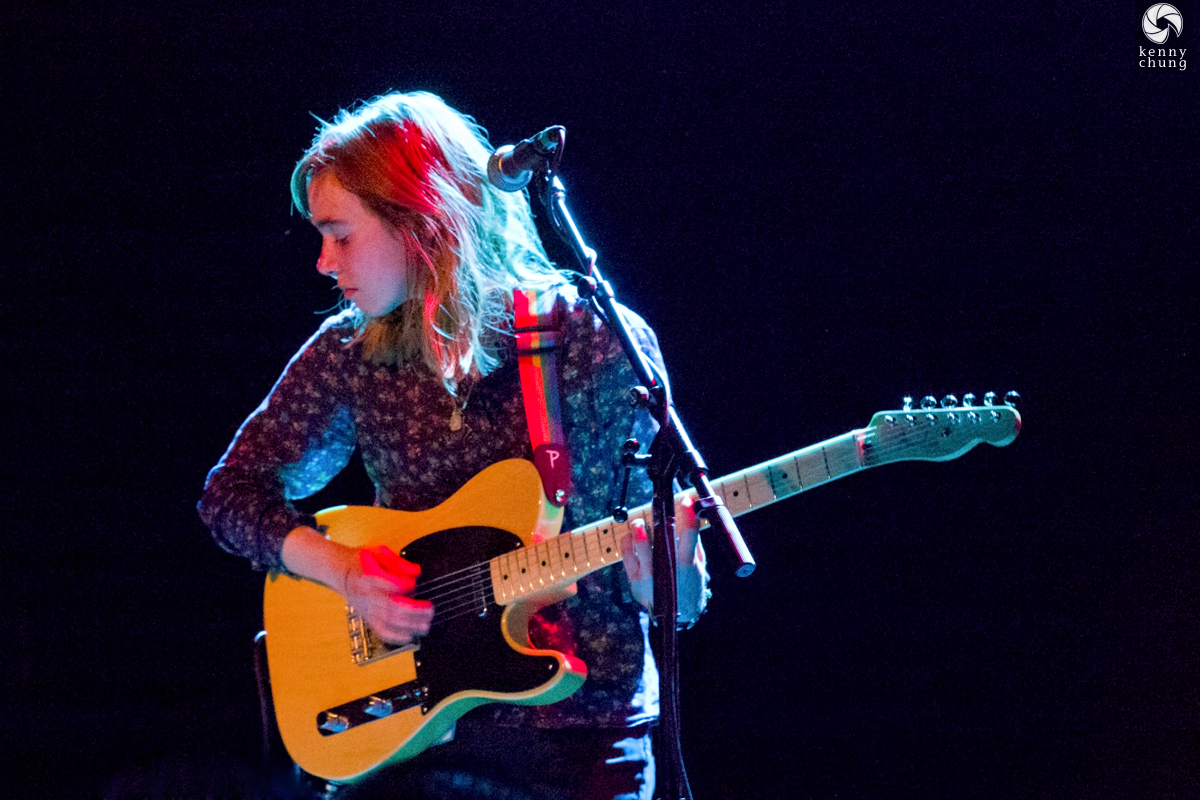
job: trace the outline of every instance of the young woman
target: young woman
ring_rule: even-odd
[[[420,511],[440,504],[480,470],[502,459],[532,457],[515,351],[512,298],[516,287],[558,292],[563,313],[558,356],[563,425],[573,465],[573,489],[565,507],[565,529],[608,516],[620,483],[619,447],[630,435],[648,444],[654,423],[626,400],[634,379],[618,344],[547,259],[534,227],[526,195],[492,188],[485,175],[490,148],[480,127],[430,93],[383,95],[324,124],[292,175],[292,200],[322,235],[318,271],[336,280],[346,303],[300,350],[210,474],[198,509],[222,547],[250,559],[255,566],[317,581],[342,594],[384,640],[402,645],[428,632],[435,608],[411,596],[420,568],[376,547],[360,552],[325,538],[312,518],[291,503],[319,491],[359,449],[381,507]],[[525,784],[556,798],[649,798],[654,784],[648,732],[657,714],[657,674],[648,649],[649,555],[643,530],[622,543],[625,570],[602,570],[580,581],[576,596],[541,610],[530,625],[534,644],[575,655],[589,666],[582,690],[549,706],[486,705],[459,720],[454,742],[434,747],[400,768],[406,779],[431,785],[461,772],[494,786]],[[681,619],[692,622],[704,609],[706,573],[694,526],[681,519],[679,580]],[[655,335],[636,314],[625,312],[642,352],[660,363]],[[628,499],[632,506],[648,500],[648,482],[635,476]]]

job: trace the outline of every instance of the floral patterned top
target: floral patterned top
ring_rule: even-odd
[[[249,558],[257,569],[282,571],[282,541],[293,528],[316,521],[290,503],[318,492],[346,465],[356,447],[360,451],[380,506],[417,512],[440,504],[483,468],[504,459],[532,457],[513,337],[500,337],[501,365],[485,377],[467,380],[452,399],[437,376],[423,367],[380,366],[365,359],[348,313],[330,317],[292,359],[266,399],[243,424],[226,453],[209,474],[198,511],[223,549]],[[633,598],[624,571],[614,567],[581,579],[576,596],[538,612],[529,628],[534,645],[576,655],[589,666],[584,688],[566,700],[546,707],[488,705],[472,713],[503,725],[531,725],[544,728],[629,726],[658,716],[658,675],[647,643],[648,615]],[[656,425],[645,412],[632,409],[627,394],[635,379],[617,340],[570,287],[560,289],[567,306],[558,353],[563,421],[573,467],[573,490],[566,507],[564,530],[610,515],[621,485],[620,447],[631,436],[648,445]],[[640,317],[623,309],[637,346],[661,368],[656,336]],[[631,507],[650,501],[650,482],[636,469],[630,481],[628,503]],[[449,424],[454,411],[463,403],[460,426]]]

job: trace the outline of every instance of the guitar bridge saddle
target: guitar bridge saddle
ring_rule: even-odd
[[[416,642],[401,646],[391,645],[380,638],[351,605],[346,605],[351,658],[354,664],[361,666],[381,658],[402,652],[408,652],[417,649]]]

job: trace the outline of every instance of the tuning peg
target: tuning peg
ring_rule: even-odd
[[[954,408],[958,405],[958,401],[957,397],[951,394],[946,394],[940,402],[941,407],[947,409]]]
[[[907,411],[912,411],[913,397],[907,395],[903,397],[903,403],[902,410]]]
[[[1015,407],[1020,398],[1019,392],[1013,391],[1009,391],[1005,396],[1005,404],[1010,407]]]
[[[984,398],[984,405],[988,407],[996,405],[996,394],[993,392],[986,392]]]
[[[965,407],[973,407],[976,402],[976,395],[973,393],[968,393],[963,396],[962,405]]]
[[[935,409],[937,406],[937,400],[933,396],[927,395],[921,399],[921,408],[925,410]]]

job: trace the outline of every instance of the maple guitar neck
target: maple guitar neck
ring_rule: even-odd
[[[876,414],[870,425],[793,452],[711,482],[714,490],[735,517],[864,469],[904,460],[944,461],[956,458],[983,441],[1001,447],[1013,441],[1020,429],[1020,417],[1015,408],[1009,405],[892,411]],[[652,508],[647,504],[630,510],[627,522],[618,522],[610,517],[545,541],[498,556],[489,562],[495,601],[503,606],[542,591],[569,584],[586,575],[616,563],[621,557],[619,543],[632,521],[640,519],[652,530]],[[696,497],[694,488],[676,494],[676,514],[683,514],[683,502]],[[708,525],[700,520],[701,530]]]

